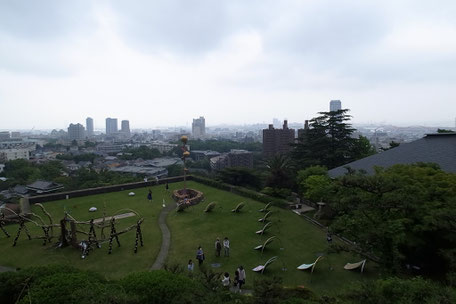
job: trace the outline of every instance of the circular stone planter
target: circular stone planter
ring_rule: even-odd
[[[182,189],[174,190],[172,195],[173,199],[177,202],[183,202],[187,197],[187,204],[190,205],[195,205],[202,201],[204,198],[203,193],[197,190],[191,189],[187,188],[189,189]]]

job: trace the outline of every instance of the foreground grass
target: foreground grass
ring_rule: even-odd
[[[375,278],[377,273],[373,264],[368,263],[364,273],[344,271],[343,266],[348,262],[354,262],[362,259],[347,253],[326,254],[328,247],[325,232],[288,210],[272,207],[273,213],[270,218],[272,225],[265,235],[261,236],[254,233],[265,225],[257,220],[265,214],[258,211],[265,205],[259,202],[190,181],[189,186],[202,191],[205,196],[205,201],[180,213],[173,211],[168,216],[168,224],[170,228],[172,237],[171,248],[168,260],[169,264],[178,263],[184,265],[192,258],[197,269],[196,253],[197,247],[201,245],[205,253],[206,258],[204,265],[220,272],[229,272],[232,277],[238,266],[242,264],[247,271],[247,288],[251,288],[254,280],[264,276],[278,275],[282,277],[285,285],[292,286],[304,285],[320,293],[331,293],[340,289],[350,281]],[[221,240],[227,236],[231,243],[230,257],[222,257],[215,257],[215,241],[218,236]],[[321,254],[325,255],[318,264],[312,276],[309,271],[300,271],[295,268],[303,263],[312,263]],[[278,260],[269,266],[263,276],[250,270],[255,267],[262,264],[272,256],[278,256]],[[272,236],[277,237],[263,253],[252,249]],[[213,201],[217,203],[216,208],[210,213],[203,212],[208,203]],[[241,202],[245,202],[245,206],[239,214],[230,212]],[[210,264],[220,264],[220,267],[214,267]]]
[[[320,294],[333,294],[352,281],[376,278],[377,272],[373,263],[368,263],[364,274],[343,270],[344,263],[357,261],[361,258],[347,253],[327,254],[328,245],[326,241],[324,232],[288,210],[274,208],[270,221],[274,224],[263,237],[254,233],[264,225],[256,221],[264,214],[257,211],[265,204],[194,182],[188,182],[188,187],[202,191],[205,196],[205,201],[180,213],[173,211],[168,215],[167,222],[171,232],[171,247],[167,262],[169,265],[177,263],[185,267],[189,259],[193,260],[197,272],[196,250],[199,245],[203,247],[206,257],[204,265],[218,272],[229,272],[233,277],[235,269],[242,264],[247,270],[247,288],[251,288],[254,280],[264,276],[278,275],[282,277],[285,285],[290,286],[304,285]],[[104,207],[108,216],[122,209],[132,208],[145,218],[142,228],[145,245],[134,255],[135,230],[120,236],[121,248],[114,243],[112,255],[107,255],[108,243],[104,243],[101,249],[95,249],[84,261],[80,257],[80,252],[72,248],[58,249],[50,245],[42,246],[42,240],[27,241],[23,232],[16,248],[11,247],[18,225],[11,225],[6,228],[12,236],[8,239],[0,233],[0,265],[21,268],[34,265],[57,264],[71,265],[81,269],[97,271],[109,279],[116,279],[135,271],[148,270],[155,260],[161,245],[161,234],[157,221],[163,198],[168,203],[172,203],[168,192],[161,186],[151,187],[153,194],[153,204],[146,199],[148,188],[131,190],[137,195],[129,198],[128,191],[116,192],[45,203],[45,207],[53,216],[55,222],[62,218],[65,209],[75,218],[82,221],[101,217]],[[217,237],[224,238],[226,235],[231,241],[231,257],[221,257],[215,257],[214,243]],[[312,276],[309,271],[304,272],[296,270],[297,266],[303,263],[311,263],[321,254],[325,255],[316,268]],[[252,268],[263,263],[272,256],[279,256],[278,260],[269,267],[263,275],[252,272]],[[263,253],[252,249],[274,235],[278,237]],[[118,231],[136,222],[137,217],[118,220]],[[210,213],[202,212],[208,203],[213,201],[217,202],[216,208]],[[26,224],[33,235],[42,235],[41,230],[31,224]],[[241,212],[236,214],[230,211],[240,202],[246,203]],[[183,187],[182,183],[170,184],[170,191]],[[97,207],[99,211],[89,214],[88,209],[93,206]],[[40,210],[34,206],[33,211],[41,215]],[[104,234],[109,235],[109,227]],[[221,264],[214,267],[210,264]]]
[[[135,229],[118,237],[122,247],[118,247],[114,240],[112,254],[108,255],[108,242],[104,242],[101,249],[92,250],[86,259],[82,260],[80,252],[72,247],[61,249],[53,246],[59,239],[53,239],[51,245],[42,246],[42,240],[28,241],[23,230],[16,247],[12,247],[13,240],[17,232],[17,225],[8,225],[7,229],[12,237],[7,238],[0,231],[0,246],[2,254],[0,256],[0,265],[21,268],[35,265],[54,264],[70,265],[86,270],[92,270],[102,273],[108,278],[119,278],[130,272],[148,270],[157,256],[161,242],[161,234],[157,221],[158,215],[162,208],[162,198],[169,197],[163,186],[151,187],[153,194],[153,200],[152,204],[148,202],[147,197],[148,188],[130,190],[44,203],[46,210],[52,215],[54,223],[58,223],[63,217],[65,210],[78,221],[84,221],[103,217],[103,209],[108,217],[116,213],[125,213],[130,211],[125,209],[133,209],[146,219],[141,226],[145,247],[139,247],[137,255],[133,252],[135,241]],[[136,223],[139,217],[132,217],[118,220],[116,226],[117,232]],[[42,235],[42,230],[29,222],[27,226],[33,236]],[[39,215],[47,222],[39,207],[33,206],[32,211]],[[98,207],[98,212],[87,212],[91,206]],[[88,231],[88,225],[78,225],[78,229]],[[109,237],[110,227],[104,229],[105,236]],[[134,197],[127,196],[130,191],[137,193]],[[59,229],[55,227],[54,235],[59,235]],[[97,236],[101,237],[101,231],[97,229]],[[86,239],[82,235],[78,235],[78,239]]]

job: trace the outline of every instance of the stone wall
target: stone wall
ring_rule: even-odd
[[[77,197],[87,196],[97,194],[105,193],[114,192],[145,187],[152,186],[159,184],[171,183],[183,181],[183,176],[174,177],[159,179],[158,181],[154,180],[145,182],[139,182],[123,184],[106,186],[103,187],[91,188],[79,190],[55,193],[37,196],[29,197],[28,200],[30,204],[41,203],[51,201],[67,199]],[[192,176],[187,176],[187,180],[192,180]]]

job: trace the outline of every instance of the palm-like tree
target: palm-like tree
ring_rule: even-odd
[[[291,186],[292,177],[291,162],[287,155],[281,154],[277,154],[267,161],[266,166],[269,170],[270,174],[266,181],[266,186],[276,188],[290,188]]]

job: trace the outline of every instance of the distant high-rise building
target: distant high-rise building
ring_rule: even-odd
[[[68,128],[68,136],[69,140],[83,140],[85,137],[85,129],[83,125],[79,123],[75,124],[70,124]]]
[[[201,138],[205,137],[206,133],[205,126],[205,118],[201,116],[197,119],[193,119],[192,128],[192,136],[195,138]]]
[[[89,117],[87,118],[86,119],[86,127],[87,137],[92,137],[94,134],[94,128],[93,119]]]
[[[127,120],[122,120],[121,123],[121,132],[125,135],[130,136],[130,130],[129,121]]]
[[[8,131],[1,131],[0,134],[0,140],[5,140],[10,139],[10,132]]]
[[[333,111],[337,111],[342,109],[341,102],[340,100],[331,100],[330,103],[330,109],[331,113]]]
[[[263,153],[266,158],[271,157],[277,154],[284,154],[290,152],[292,148],[291,144],[294,143],[295,137],[295,129],[289,129],[288,126],[287,120],[284,120],[283,127],[282,129],[275,129],[271,123],[268,129],[263,129]]]
[[[280,128],[281,124],[282,124],[280,120],[276,118],[273,118],[273,124],[274,128]]]
[[[117,118],[106,118],[106,135],[109,135],[114,134],[118,132],[118,123]]]

